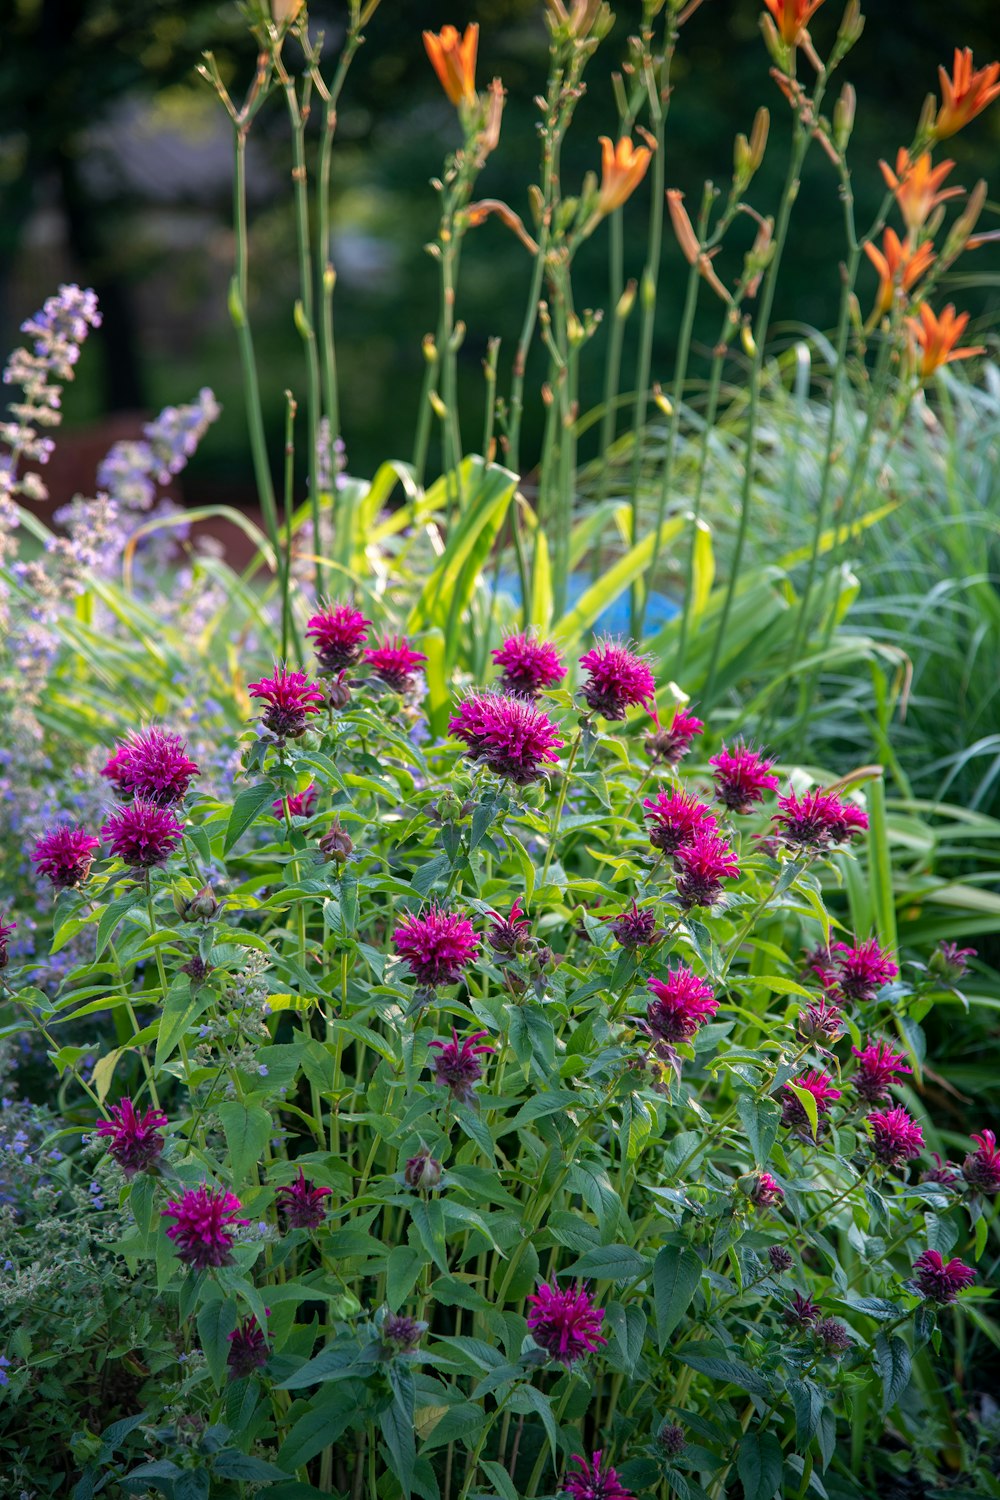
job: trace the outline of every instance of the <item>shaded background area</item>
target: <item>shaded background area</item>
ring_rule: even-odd
[[[212,385],[225,409],[184,479],[188,500],[252,503],[254,494],[226,290],[232,267],[230,132],[220,104],[193,70],[203,48],[211,46],[236,94],[251,76],[253,53],[236,5],[137,0],[6,0],[0,60],[0,332],[4,351],[17,339],[17,324],[64,279],[95,286],[106,320],[68,397],[63,470],[51,474],[54,493],[91,487],[94,465],[114,438],[137,429],[137,418]],[[336,308],[345,436],[352,473],[367,474],[385,457],[409,457],[423,365],[419,341],[436,324],[436,269],[422,247],[435,232],[436,198],[428,183],[457,137],[455,118],[423,55],[421,28],[481,22],[479,82],[499,73],[509,92],[501,142],[480,182],[480,194],[500,196],[527,218],[526,187],[536,173],[535,95],[544,87],[546,35],[543,0],[382,0],[344,91],[335,156],[332,257],[338,272]],[[697,203],[705,178],[727,184],[735,133],[748,131],[759,103],[773,112],[768,157],[748,196],[761,213],[774,211],[787,158],[787,107],[769,79],[757,0],[707,0],[681,35],[667,145],[666,180]],[[1000,53],[1000,16],[994,1],[866,0],[867,31],[841,71],[859,91],[858,121],[852,146],[859,225],[867,224],[884,191],[877,163],[909,140],[923,99],[955,45],[970,45],[981,64]],[[281,448],[284,388],[303,394],[302,348],[291,317],[297,291],[286,116],[276,96],[257,117],[250,150],[252,308],[272,450]],[[524,305],[530,267],[519,244],[493,220],[465,239],[458,311],[470,329],[462,354],[465,442],[477,447],[485,389],[480,369],[488,335],[501,337],[501,392]],[[843,229],[834,173],[818,149],[808,160],[775,312],[777,335],[799,323],[826,329],[835,317]],[[616,27],[587,70],[587,88],[564,155],[564,191],[572,193],[599,158],[597,135],[616,132],[610,77],[641,14],[637,0],[621,0]],[[1000,108],[946,144],[961,183],[1000,177]],[[669,379],[686,267],[668,229],[657,323],[653,378]],[[606,237],[600,230],[580,254],[575,284],[578,308],[607,304]],[[972,311],[982,333],[997,320],[997,281],[966,263],[963,284],[942,289]],[[642,269],[648,197],[640,193],[626,211],[626,276]],[[313,0],[313,29],[325,28],[332,71],[346,12],[335,0]],[[812,23],[821,52],[831,41],[843,7],[829,0]],[[603,330],[588,351],[584,406],[598,399]],[[719,306],[706,293],[697,334],[703,345],[717,335]],[[529,462],[538,442],[541,402],[529,399],[524,443]],[[724,280],[736,273],[751,225],[718,262]],[[994,181],[985,227],[997,227],[1000,181]],[[635,347],[626,341],[622,388],[629,388]],[[541,363],[529,373],[529,392],[544,377]],[[995,268],[996,256],[982,251],[982,272]]]

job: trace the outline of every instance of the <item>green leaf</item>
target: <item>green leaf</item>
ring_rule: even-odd
[[[507,1404],[513,1412],[534,1411],[541,1419],[546,1432],[552,1457],[555,1461],[558,1447],[557,1428],[549,1399],[531,1385],[521,1385],[514,1392]]]
[[[703,1269],[701,1260],[691,1248],[668,1245],[660,1250],[653,1264],[653,1284],[658,1348],[663,1353],[671,1334],[689,1307],[699,1283]]]
[[[794,1407],[796,1424],[796,1448],[801,1453],[805,1453],[818,1428],[824,1405],[823,1394],[812,1380],[789,1377],[787,1384],[787,1389]]]
[[[311,1407],[293,1423],[278,1453],[279,1462],[288,1473],[300,1468],[337,1440],[358,1415],[356,1398],[344,1399],[352,1388],[346,1385],[337,1391],[338,1405],[334,1406],[325,1392],[321,1399],[322,1403]]]
[[[874,1348],[874,1363],[881,1377],[883,1390],[882,1415],[886,1416],[909,1385],[912,1366],[910,1352],[905,1342],[897,1335],[888,1336],[880,1332],[876,1338]]]
[[[223,1478],[258,1482],[273,1479],[283,1479],[287,1477],[286,1472],[275,1465],[256,1457],[244,1454],[235,1450],[224,1450],[216,1455],[213,1460],[213,1468],[216,1475]]]
[[[411,1494],[413,1473],[416,1458],[414,1420],[414,1386],[413,1373],[404,1365],[396,1361],[387,1370],[394,1394],[393,1402],[379,1415],[380,1427],[390,1455],[390,1468],[398,1480],[405,1498]]]
[[[815,1095],[809,1090],[793,1082],[789,1081],[785,1086],[790,1089],[801,1104],[807,1116],[814,1141],[818,1137],[818,1110]]]
[[[155,1066],[158,1071],[169,1058],[181,1039],[195,1022],[213,1002],[214,996],[210,991],[200,990],[192,994],[190,984],[184,975],[169,986],[159,1023],[155,1056]]]
[[[569,648],[588,631],[602,613],[634,582],[646,572],[652,559],[653,553],[681,535],[686,525],[686,517],[677,517],[665,522],[659,531],[659,542],[657,547],[655,530],[649,532],[641,541],[603,573],[600,579],[583,593],[572,610],[553,626],[551,637],[564,643]]]
[[[759,1433],[750,1431],[741,1438],[737,1459],[737,1472],[743,1485],[745,1500],[772,1500],[782,1481],[783,1469],[783,1456],[779,1440],[770,1432]]]
[[[693,1355],[678,1353],[675,1357],[685,1364],[708,1377],[728,1384],[732,1384],[765,1401],[770,1398],[769,1385],[763,1374],[739,1360],[719,1355]]]
[[[96,958],[100,958],[117,927],[128,911],[144,900],[144,893],[133,889],[121,896],[114,898],[102,912],[98,925],[96,944]]]
[[[501,1500],[520,1500],[519,1494],[507,1469],[498,1462],[493,1460],[484,1459],[480,1461],[480,1466],[490,1479],[497,1494]]]
[[[648,1273],[648,1265],[645,1258],[629,1247],[622,1245],[596,1246],[586,1252],[568,1268],[568,1273],[581,1277],[593,1277],[599,1280],[616,1281],[630,1280]]]
[[[767,1165],[777,1134],[780,1117],[780,1109],[772,1099],[755,1097],[744,1094],[737,1100],[737,1111],[746,1132],[756,1166],[761,1170]]]
[[[263,808],[277,799],[278,790],[272,782],[265,781],[243,789],[238,795],[231,811],[224,840],[223,853],[227,854],[247,829],[255,820]]]
[[[90,1081],[93,1086],[100,1102],[104,1101],[110,1088],[115,1068],[125,1048],[117,1048],[99,1059],[94,1066]]]
[[[263,1158],[264,1152],[274,1126],[270,1113],[260,1106],[248,1106],[239,1101],[228,1101],[219,1105],[217,1111],[223,1127],[230,1155],[233,1179],[238,1182],[244,1181]]]
[[[230,1346],[228,1336],[235,1330],[237,1322],[237,1308],[227,1300],[217,1298],[201,1307],[197,1315],[197,1325],[200,1343],[214,1383],[218,1391],[223,1387],[227,1373],[227,1363]]]
[[[424,1248],[437,1267],[445,1274],[449,1274],[445,1234],[445,1221],[443,1207],[439,1201],[435,1199],[426,1201],[414,1201],[410,1210],[414,1226]]]

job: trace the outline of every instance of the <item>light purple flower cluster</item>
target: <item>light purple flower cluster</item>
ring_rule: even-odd
[[[182,471],[208,429],[220,414],[221,409],[212,391],[207,387],[201,389],[196,402],[180,406],[166,406],[156,419],[143,427],[144,439],[116,441],[97,469],[97,485],[124,511],[149,512],[156,498],[156,487],[169,484],[172,478]]]

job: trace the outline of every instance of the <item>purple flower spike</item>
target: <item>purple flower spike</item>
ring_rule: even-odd
[[[589,1294],[579,1282],[563,1289],[542,1281],[536,1293],[530,1294],[527,1300],[530,1306],[527,1316],[528,1326],[536,1343],[554,1359],[569,1367],[579,1359],[607,1342],[600,1330],[604,1317],[604,1312],[595,1307]]]
[[[862,1050],[852,1046],[852,1054],[859,1059],[851,1082],[858,1096],[867,1103],[878,1103],[890,1099],[890,1086],[896,1083],[896,1074],[911,1073],[912,1069],[904,1063],[905,1053],[895,1053],[884,1040],[873,1044],[869,1042]]]
[[[628,706],[649,706],[655,698],[655,680],[649,666],[642,658],[618,643],[608,642],[597,646],[580,658],[580,664],[589,676],[582,689],[582,695],[591,710],[609,720],[624,720]]]
[[[545,714],[525,698],[493,691],[475,692],[460,703],[448,726],[449,732],[464,743],[468,758],[482,763],[497,775],[520,786],[525,786],[545,775],[550,764],[559,761],[557,751],[564,743],[558,736],[556,727]]]
[[[762,801],[767,791],[778,789],[778,776],[771,774],[774,761],[764,757],[738,740],[731,750],[724,746],[720,752],[710,759],[719,799],[730,811],[741,815],[749,813],[757,803]]]
[[[94,851],[100,847],[101,840],[89,834],[82,827],[60,826],[45,833],[35,844],[31,857],[40,875],[46,876],[56,890],[72,888],[86,881],[93,861]]]
[[[668,855],[674,855],[680,849],[689,845],[698,832],[718,834],[718,825],[708,806],[690,793],[662,788],[654,799],[644,798],[645,817],[649,825],[649,840],[653,847]]]
[[[131,804],[116,809],[108,818],[101,830],[102,839],[109,845],[112,853],[132,868],[149,869],[164,862],[173,851],[183,834],[183,827],[169,809],[137,797]]]
[[[971,1138],[977,1145],[977,1150],[967,1155],[962,1166],[962,1174],[969,1186],[975,1191],[990,1194],[994,1194],[1000,1191],[1000,1152],[996,1145],[996,1136],[992,1130],[984,1129],[981,1134],[973,1134]]]
[[[928,1249],[918,1257],[913,1266],[915,1286],[925,1298],[940,1304],[950,1304],[956,1301],[959,1293],[975,1281],[977,1273],[956,1257],[945,1264],[941,1253]]]
[[[121,1101],[111,1107],[112,1120],[97,1123],[96,1135],[109,1138],[108,1154],[117,1162],[128,1179],[140,1171],[147,1172],[158,1160],[162,1153],[164,1142],[159,1130],[168,1123],[168,1116],[156,1109],[149,1109],[141,1117],[137,1112],[131,1099],[124,1096]]]
[[[249,1376],[266,1364],[268,1357],[268,1349],[265,1335],[254,1316],[250,1315],[240,1321],[236,1329],[227,1336],[230,1346],[227,1358],[227,1365],[231,1379],[237,1379]]]
[[[232,1246],[237,1227],[250,1223],[248,1219],[237,1217],[242,1206],[239,1198],[224,1189],[209,1188],[207,1184],[184,1192],[180,1200],[171,1200],[161,1214],[176,1221],[165,1233],[174,1243],[175,1252],[182,1261],[198,1270],[230,1264]]]
[[[360,662],[367,637],[367,628],[371,623],[358,611],[347,605],[336,605],[329,610],[317,613],[310,618],[307,624],[306,634],[313,638],[315,650],[321,671],[335,674]]]
[[[118,745],[100,774],[112,782],[121,798],[138,797],[165,807],[181,802],[187,793],[191,780],[201,774],[197,765],[188,755],[186,745],[181,735],[153,726],[144,731],[131,734]]]
[[[478,1056],[496,1052],[492,1046],[480,1042],[488,1033],[482,1029],[459,1041],[457,1031],[453,1028],[451,1042],[431,1041],[430,1047],[439,1051],[433,1062],[436,1083],[447,1088],[456,1101],[467,1104],[472,1102],[475,1096],[475,1086],[482,1075],[482,1067]]]
[[[889,1167],[897,1167],[920,1154],[924,1147],[924,1140],[921,1128],[902,1106],[888,1111],[874,1112],[868,1116],[872,1129],[872,1149],[878,1161]]]
[[[309,682],[304,672],[290,671],[276,663],[273,676],[248,685],[249,695],[262,701],[266,706],[261,716],[261,722],[280,742],[300,737],[307,729],[309,716],[318,713],[324,701],[323,693],[316,685]]]
[[[570,1495],[572,1500],[634,1500],[633,1494],[622,1485],[614,1468],[609,1465],[602,1467],[603,1452],[599,1450],[594,1452],[589,1460],[580,1455],[571,1455],[571,1462],[579,1466],[579,1472],[567,1472],[563,1481],[561,1492]]]
[[[288,1228],[316,1228],[325,1220],[326,1212],[325,1197],[332,1195],[332,1188],[318,1187],[305,1177],[300,1166],[297,1179],[293,1183],[277,1188],[275,1200]]]
[[[365,662],[387,687],[402,694],[410,690],[414,686],[415,671],[419,664],[427,660],[426,656],[411,649],[405,637],[387,637],[377,647],[365,649]]]
[[[494,663],[501,668],[500,687],[506,693],[534,699],[543,689],[556,686],[566,675],[566,669],[555,646],[523,633],[506,638],[501,647],[492,650]]]
[[[676,888],[678,902],[686,910],[699,906],[711,906],[717,904],[723,896],[723,881],[738,878],[739,867],[734,853],[729,844],[720,836],[698,830],[689,844],[676,852],[675,862],[678,869]]]
[[[414,976],[422,986],[435,987],[457,983],[464,969],[474,959],[479,947],[479,941],[468,918],[459,913],[448,912],[432,904],[423,913],[407,916],[393,934],[393,943]]]

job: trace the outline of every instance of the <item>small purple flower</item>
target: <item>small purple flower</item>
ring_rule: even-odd
[[[925,1298],[940,1304],[950,1304],[956,1301],[959,1293],[975,1281],[977,1273],[957,1258],[953,1258],[946,1265],[941,1254],[934,1250],[927,1250],[918,1257],[913,1266],[916,1287]]]
[[[867,815],[851,803],[821,789],[814,789],[799,798],[794,791],[779,799],[779,812],[773,815],[773,822],[783,843],[794,851],[806,849],[824,850],[836,844],[850,841],[869,826]]]
[[[0,969],[6,968],[9,960],[8,947],[8,941],[12,933],[16,930],[17,924],[13,922],[5,922],[2,916],[0,916]]]
[[[563,1289],[542,1281],[536,1293],[529,1294],[527,1323],[536,1344],[568,1368],[579,1359],[607,1342],[600,1330],[604,1317],[603,1311],[595,1307],[587,1290],[579,1282]]]
[[[231,1379],[238,1379],[251,1375],[266,1364],[268,1357],[268,1349],[265,1335],[254,1316],[250,1315],[240,1321],[236,1329],[227,1335],[230,1346],[227,1358],[227,1365]],[[265,1308],[265,1312],[269,1314],[271,1309]]]
[[[531,923],[523,914],[520,898],[516,898],[506,918],[497,912],[490,912],[492,920],[486,932],[487,941],[494,951],[506,957],[525,952],[531,945]]]
[[[770,1173],[762,1172],[758,1178],[750,1194],[751,1201],[759,1208],[766,1209],[781,1203],[784,1198],[784,1191]]]
[[[654,732],[645,738],[644,745],[647,754],[653,762],[663,761],[675,767],[688,751],[694,738],[704,733],[704,722],[678,708],[669,728],[661,728],[656,712],[651,713],[655,728]]]
[[[794,1263],[794,1258],[789,1250],[784,1245],[771,1245],[768,1250],[768,1257],[772,1271],[776,1274],[780,1274],[790,1269]]]
[[[656,930],[656,912],[651,908],[639,910],[633,898],[630,911],[627,908],[616,915],[601,919],[609,923],[611,933],[620,946],[629,951],[634,951],[642,947],[649,946],[663,934]]]
[[[699,830],[694,835],[690,843],[676,852],[675,861],[677,867],[676,890],[678,901],[686,911],[694,907],[715,905],[723,896],[723,881],[738,878],[739,867],[735,854],[725,839],[717,835]]]
[[[381,1351],[384,1358],[389,1359],[414,1352],[429,1325],[404,1314],[390,1314],[384,1318],[381,1329]]]
[[[460,1103],[471,1103],[475,1095],[475,1086],[482,1075],[482,1067],[478,1056],[495,1053],[495,1047],[480,1042],[488,1033],[482,1029],[459,1041],[457,1031],[453,1028],[451,1042],[431,1041],[430,1047],[439,1051],[433,1062],[436,1083],[448,1088],[453,1098]]]
[[[867,1103],[878,1103],[890,1099],[890,1087],[897,1082],[896,1074],[911,1073],[912,1069],[904,1063],[905,1053],[895,1053],[884,1040],[876,1043],[868,1042],[863,1049],[852,1047],[852,1053],[858,1060],[851,1082],[856,1094]]]
[[[785,1322],[791,1326],[801,1328],[805,1328],[818,1321],[820,1317],[820,1308],[808,1297],[795,1291],[790,1305],[785,1308],[782,1315]]]
[[[826,1352],[838,1357],[851,1348],[852,1340],[849,1331],[844,1323],[831,1317],[821,1319],[815,1326],[814,1333],[816,1338]]]
[[[299,1166],[297,1179],[290,1184],[278,1188],[275,1195],[276,1204],[285,1221],[288,1228],[316,1228],[324,1221],[326,1214],[325,1198],[332,1195],[332,1188],[318,1187],[304,1176],[303,1170]]]
[[[671,1044],[689,1041],[705,1023],[714,1017],[719,1004],[710,985],[700,979],[686,966],[681,965],[669,970],[664,981],[651,976],[646,982],[655,999],[650,1001],[645,1018],[645,1028],[655,1039]]]
[[[874,938],[854,947],[841,943],[834,944],[834,964],[837,986],[847,1000],[857,1003],[873,1000],[881,987],[897,977],[899,971],[897,966]]]
[[[47,831],[36,843],[30,858],[40,874],[48,878],[56,890],[72,888],[86,881],[93,861],[94,851],[100,847],[100,839],[88,834],[83,827],[63,825]]]
[[[317,789],[314,783],[310,783],[302,792],[290,794],[286,797],[276,799],[272,805],[272,810],[279,819],[285,818],[285,805],[287,804],[288,815],[292,817],[309,817],[314,810],[317,802]]]
[[[763,799],[767,791],[776,790],[779,784],[778,776],[771,774],[774,761],[762,756],[740,740],[730,749],[724,746],[721,751],[710,759],[719,800],[731,811],[737,814],[747,814]]]
[[[955,983],[968,972],[969,960],[977,956],[977,950],[973,948],[959,948],[957,943],[942,941],[931,957],[929,964],[929,970],[951,984]]]
[[[580,658],[580,664],[589,676],[582,689],[582,695],[591,710],[609,720],[624,720],[628,706],[649,706],[655,698],[655,679],[645,660],[618,643],[608,642],[597,646]]]
[[[872,1148],[877,1160],[885,1166],[897,1167],[920,1154],[924,1147],[923,1131],[903,1107],[897,1107],[891,1110],[873,1112],[867,1117],[872,1128]]]
[[[718,825],[708,806],[690,793],[680,790],[661,788],[655,799],[647,798],[643,801],[645,819],[650,824],[649,839],[653,847],[668,855],[674,855],[680,849],[689,845],[699,831],[718,833]]]
[[[422,1148],[415,1157],[407,1159],[403,1175],[406,1185],[412,1189],[424,1191],[436,1188],[440,1184],[443,1172],[442,1163],[433,1156],[427,1148]]]
[[[501,668],[500,687],[506,693],[533,698],[542,690],[557,685],[566,675],[566,669],[555,646],[527,634],[518,634],[507,638],[500,647],[492,651],[494,663]]]
[[[366,649],[364,659],[375,675],[389,688],[399,693],[406,693],[414,684],[415,671],[421,663],[427,660],[426,656],[411,649],[405,636],[388,637],[375,647]]]
[[[117,809],[110,815],[101,830],[101,835],[113,854],[133,868],[148,869],[164,862],[173,851],[183,834],[183,828],[170,809],[138,797],[133,802]]]
[[[492,691],[475,692],[461,702],[448,724],[449,732],[464,743],[466,756],[481,763],[497,775],[519,786],[525,786],[545,775],[550,764],[559,761],[557,751],[564,744],[548,716],[523,697]]]
[[[144,731],[133,733],[118,745],[101,772],[102,776],[111,781],[121,797],[138,797],[165,807],[182,801],[187,793],[191,780],[200,774],[199,766],[188,756],[185,742],[179,734],[153,726]]]
[[[168,1116],[158,1109],[149,1109],[140,1117],[130,1097],[123,1097],[121,1101],[111,1107],[112,1120],[98,1122],[95,1134],[109,1138],[108,1154],[114,1159],[129,1179],[139,1171],[147,1172],[158,1161],[162,1153],[164,1142],[159,1130],[168,1123]]]
[[[304,672],[289,670],[276,662],[273,676],[248,685],[248,691],[251,696],[261,700],[266,706],[261,716],[261,722],[279,742],[300,737],[308,726],[309,716],[318,713],[324,701],[323,693],[316,685],[309,682]]]
[[[996,1145],[996,1136],[992,1130],[984,1129],[981,1134],[973,1134],[971,1138],[977,1145],[977,1151],[966,1155],[962,1168],[962,1174],[969,1186],[975,1191],[990,1194],[994,1194],[1000,1191],[1000,1152]]]
[[[821,1070],[810,1070],[793,1081],[797,1087],[807,1090],[813,1097],[816,1103],[818,1118],[828,1111],[829,1101],[841,1098],[841,1092],[833,1087],[831,1077]],[[781,1124],[799,1134],[808,1134],[811,1130],[809,1118],[802,1103],[786,1083],[782,1099],[782,1109]]]
[[[367,628],[371,623],[358,611],[347,605],[336,605],[329,610],[320,612],[312,616],[307,623],[306,634],[313,638],[316,654],[322,672],[335,673],[352,666],[360,661],[367,636]]]
[[[414,976],[421,985],[433,988],[458,982],[464,969],[474,958],[480,946],[470,921],[460,913],[447,912],[432,903],[423,913],[408,915],[393,933],[393,943]]]
[[[11,1362],[7,1357],[0,1355],[0,1386],[9,1386],[9,1378],[5,1371],[10,1368]]]
[[[249,1224],[249,1219],[237,1217],[242,1206],[238,1197],[224,1189],[214,1189],[205,1184],[198,1188],[186,1190],[179,1201],[171,1200],[160,1215],[177,1221],[165,1232],[174,1243],[175,1252],[181,1260],[198,1270],[230,1264],[232,1246],[237,1226]]]
[[[656,1436],[656,1442],[661,1451],[669,1458],[677,1457],[683,1452],[687,1445],[684,1428],[677,1424],[664,1422],[659,1429]]]
[[[560,1492],[570,1495],[572,1500],[634,1500],[633,1494],[622,1485],[615,1469],[609,1465],[602,1468],[603,1450],[594,1451],[589,1460],[580,1455],[571,1455],[571,1462],[579,1465],[579,1472],[566,1472]]]

